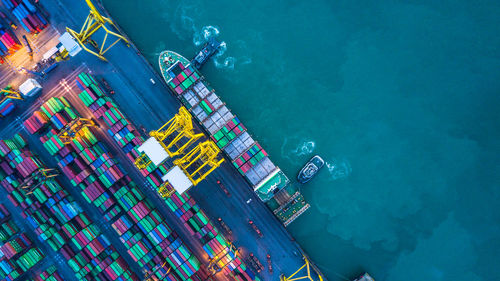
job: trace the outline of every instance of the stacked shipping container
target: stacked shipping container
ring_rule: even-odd
[[[64,281],[64,280],[58,272],[55,266],[51,266],[47,268],[47,269],[33,277],[32,281]]]
[[[0,204],[0,222],[1,226],[0,235],[0,278],[7,281],[14,280],[20,277],[43,259],[44,255],[38,248],[33,245],[31,240],[23,233],[19,233],[18,227],[12,222],[6,221],[10,218],[10,214],[4,206]]]
[[[8,27],[4,25],[0,21],[0,56],[6,56],[10,55],[14,53],[21,48],[21,44],[20,46],[18,39],[15,36],[15,35],[10,32]]]
[[[104,146],[89,129],[85,129],[80,133],[80,137],[73,139],[70,144],[63,144],[57,135],[60,129],[66,124],[77,117],[77,113],[65,98],[53,98],[42,105],[40,112],[35,114],[42,115],[43,120],[51,120],[36,130],[41,133],[40,139],[50,154],[55,156],[63,173],[68,177],[73,185],[80,188],[84,197],[89,203],[94,204],[111,224],[128,250],[131,257],[144,269],[149,272],[153,270],[166,261],[172,270],[163,276],[167,280],[205,280],[207,274],[200,268],[201,264],[186,246],[182,242],[176,233],[171,230],[159,213],[138,189],[136,185],[112,157]],[[122,117],[117,114],[112,116],[105,115],[104,121],[116,124]],[[82,75],[78,83],[90,83],[85,79],[91,79]],[[88,88],[88,94],[101,89],[96,88],[92,90]]]
[[[195,202],[193,198],[191,198],[185,193],[182,195],[176,193],[165,201],[169,207],[183,223],[190,233],[194,236],[201,242],[206,253],[212,258],[219,254],[220,259],[218,264],[225,274],[232,277],[237,280],[260,280],[253,273],[241,260],[231,252],[229,242],[218,231]],[[128,121],[110,98],[105,96],[93,78],[87,74],[81,74],[76,82],[82,92],[79,96],[86,106],[91,110],[95,117],[104,120],[109,128],[108,132],[118,144],[132,163],[139,155],[137,149],[143,142],[144,140],[132,124]],[[141,170],[142,175],[144,176],[150,185],[158,189],[162,182],[161,177],[169,170],[164,164],[157,168],[153,163],[145,169]],[[236,119],[232,119],[231,125],[237,126],[240,122]]]
[[[90,219],[82,210],[78,203],[60,186],[58,182],[52,179],[31,190],[32,194],[28,194],[27,190],[18,188],[22,182],[40,167],[44,167],[43,163],[26,148],[26,142],[18,134],[11,140],[0,140],[0,183],[9,194],[8,197],[13,204],[21,207],[23,211],[21,215],[34,228],[39,240],[44,241],[55,251],[60,252],[65,258],[79,280],[139,280],[136,276],[130,272],[127,265],[123,259]]]
[[[40,32],[46,27],[48,23],[46,19],[42,15],[37,7],[29,0],[2,0],[3,5],[8,9],[9,9],[26,32],[33,34],[36,34]]]

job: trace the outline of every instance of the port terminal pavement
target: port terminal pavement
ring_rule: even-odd
[[[70,96],[77,94],[73,76],[81,70],[87,70],[99,78],[104,78],[116,93],[113,97],[128,119],[138,127],[142,126],[148,131],[157,129],[176,114],[181,104],[165,84],[156,70],[157,66],[151,66],[133,44],[129,48],[121,41],[105,54],[109,62],[104,62],[83,51],[68,61],[62,63],[41,83],[44,88],[41,96],[36,99],[17,103],[17,111],[0,122],[0,138],[9,138],[22,128],[22,122],[45,101],[51,97],[65,92]],[[258,198],[249,185],[230,163],[226,161],[200,184],[188,191],[220,230],[240,249],[240,255],[245,262],[250,252],[254,254],[266,268],[259,274],[264,280],[279,280],[280,273],[290,275],[304,264],[302,257],[303,251],[274,215]],[[135,167],[125,160],[120,150],[113,146],[107,134],[98,128],[99,139],[106,140],[106,145],[121,159],[121,163],[146,194],[155,202],[162,213],[167,213],[168,222],[180,235],[196,256],[206,263],[208,258],[197,241],[190,236],[158,196],[156,192],[147,186]],[[88,9],[83,0],[40,0],[41,4],[49,14],[50,25],[61,35],[67,26],[79,30],[88,14]],[[90,205],[85,202],[77,190],[73,190],[74,196],[89,213],[96,222],[101,221],[100,227],[124,258],[128,257],[116,235],[104,221],[98,217],[97,213],[92,214]],[[46,152],[38,140],[31,138],[27,141],[32,150],[41,156],[45,163],[55,168],[55,162]],[[259,227],[264,236],[260,239],[247,222],[250,218]],[[233,235],[228,235],[216,221],[220,216],[231,229]],[[271,255],[274,270],[272,274],[267,271],[266,260],[267,253]],[[232,196],[227,196],[217,184],[217,179],[222,181]],[[80,113],[86,113],[85,109],[73,103]],[[66,188],[72,186],[59,176]],[[0,69],[0,74],[4,74],[9,69]],[[137,268],[131,269],[140,275]],[[135,264],[127,259],[130,265]]]

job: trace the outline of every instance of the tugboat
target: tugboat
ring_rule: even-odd
[[[216,39],[212,37],[209,40],[203,47],[201,51],[195,56],[191,62],[191,63],[195,68],[200,69],[207,60],[218,51],[219,46],[220,47],[221,43],[216,40]]]
[[[324,161],[320,156],[316,155],[307,162],[306,164],[300,171],[297,178],[299,182],[299,183],[303,184],[308,182],[313,176],[317,174],[317,173],[324,165]]]

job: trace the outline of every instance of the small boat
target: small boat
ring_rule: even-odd
[[[218,51],[218,47],[222,44],[215,39],[213,37],[209,39],[209,40],[200,51],[193,59],[191,62],[194,67],[198,69],[200,69],[207,60]]]
[[[307,162],[305,166],[301,169],[297,177],[298,181],[303,184],[308,182],[315,175],[316,175],[319,170],[323,167],[325,162],[324,161],[320,156],[316,155]]]

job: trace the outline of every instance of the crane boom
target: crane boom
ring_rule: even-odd
[[[101,14],[90,0],[84,0],[89,8],[89,14],[79,32],[67,27],[66,30],[71,36],[75,38],[81,47],[88,52],[96,56],[103,61],[107,61],[104,55],[108,50],[120,41],[124,41],[129,47],[130,44],[127,38],[119,32],[117,27],[111,18],[106,17]],[[90,37],[102,28],[105,33],[102,41],[100,45]],[[112,36],[117,39],[106,47],[108,36]],[[93,50],[86,45],[90,45],[95,50]]]

